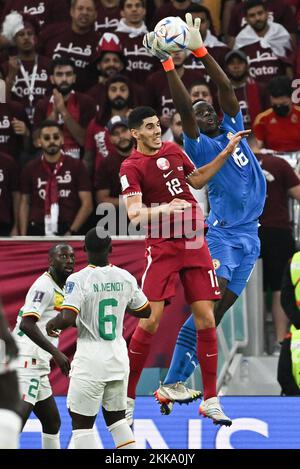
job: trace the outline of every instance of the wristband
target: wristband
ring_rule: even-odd
[[[172,57],[169,57],[167,60],[162,62],[162,65],[165,71],[166,72],[170,72],[168,71],[174,70],[175,67],[174,64]]]
[[[193,51],[192,52],[193,55],[198,58],[201,58],[208,54],[208,52],[205,46],[203,46]]]

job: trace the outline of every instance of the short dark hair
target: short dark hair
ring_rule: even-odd
[[[212,23],[212,19],[211,14],[208,8],[202,5],[192,3],[191,6],[186,9],[186,13],[205,13],[208,20]]]
[[[211,89],[207,81],[203,78],[199,78],[191,84],[188,88],[188,92],[190,93],[192,88],[196,86],[204,86],[210,91],[211,95],[212,93]]]
[[[138,129],[143,124],[143,120],[149,117],[157,116],[157,114],[155,110],[151,107],[147,106],[139,106],[132,110],[128,118],[128,123],[129,129]]]
[[[93,253],[104,254],[109,252],[111,247],[111,243],[112,241],[108,231],[104,230],[101,226],[99,226],[89,230],[85,236],[85,248],[87,252]]]
[[[71,0],[70,3],[70,7],[73,8],[76,6],[78,0]],[[94,4],[95,9],[99,8],[98,7],[98,1],[96,0],[91,0]]]
[[[120,11],[124,9],[125,4],[127,0],[120,0],[119,7]],[[145,0],[139,0],[141,3],[144,9],[145,7],[146,9],[146,4]]]
[[[72,68],[74,73],[76,73],[76,67],[74,61],[68,57],[58,57],[54,59],[53,59],[50,65],[50,75],[53,75],[56,67],[67,66],[73,67]]]
[[[245,14],[247,14],[248,10],[255,7],[260,6],[262,6],[264,10],[267,10],[267,8],[265,4],[262,0],[248,0],[244,2],[243,9]]]
[[[42,121],[38,128],[40,134],[44,128],[50,127],[54,127],[58,128],[61,133],[62,131],[62,129],[60,125],[57,121],[48,119],[49,120],[46,120]]]
[[[286,96],[291,97],[292,93],[292,81],[289,77],[285,76],[279,76],[271,79],[268,85],[268,90],[271,96],[273,97],[277,97]]]
[[[63,243],[59,244],[57,244],[52,246],[49,250],[48,253],[48,257],[51,258],[57,253],[57,251],[63,248],[69,248],[71,247],[67,244]]]

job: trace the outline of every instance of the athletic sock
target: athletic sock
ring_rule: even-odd
[[[135,399],[136,395],[136,388],[147,358],[150,350],[151,342],[153,335],[138,326],[135,331],[133,335],[129,344],[128,351],[130,367],[130,371],[128,385],[128,397]]]
[[[135,440],[133,433],[126,420],[127,419],[122,419],[109,426],[108,429],[111,433],[115,444],[116,449],[136,449],[136,445]]]
[[[90,429],[82,429],[74,430],[72,431],[74,444],[74,449],[99,449],[96,438],[95,437],[94,429]]]
[[[60,434],[59,432],[56,434],[50,434],[42,433],[42,449],[60,449]]]
[[[22,419],[18,414],[13,411],[6,409],[0,409],[0,449],[19,449],[19,436],[22,426]]]
[[[216,329],[214,326],[213,328],[203,329],[197,331],[197,354],[201,369],[204,395],[204,400],[217,395],[217,369],[218,353],[217,338]]]
[[[198,365],[196,343],[197,341],[196,330],[192,314],[183,325],[178,335],[169,370],[163,384],[172,384],[180,381],[185,382],[190,376],[194,372],[195,368]]]

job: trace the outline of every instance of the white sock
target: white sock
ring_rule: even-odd
[[[10,410],[4,409],[0,409],[0,449],[19,449],[19,434],[21,430],[22,424],[22,420],[20,416],[14,412]]]
[[[60,449],[60,434],[59,432],[56,434],[50,434],[42,433],[42,449]]]
[[[136,445],[134,436],[132,431],[128,424],[126,419],[122,419],[109,426],[108,429],[111,433],[116,447],[118,449],[136,449]]]
[[[98,449],[99,447],[97,443],[97,441],[95,437],[94,429],[90,429],[83,429],[73,430],[72,433],[73,433],[74,449]]]

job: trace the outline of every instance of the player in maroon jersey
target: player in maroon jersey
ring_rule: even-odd
[[[211,408],[209,415],[216,423],[229,426],[232,422],[223,412],[218,401],[216,387],[217,365],[217,338],[213,310],[214,300],[220,299],[220,293],[211,259],[203,233],[204,224],[203,215],[189,190],[188,184],[197,189],[202,188],[223,165],[242,137],[250,132],[240,132],[236,134],[225,149],[210,163],[198,170],[177,144],[168,142],[162,143],[160,122],[155,112],[151,107],[137,107],[129,114],[129,127],[137,143],[137,149],[122,163],[120,172],[123,195],[130,220],[134,224],[139,224],[148,228],[146,243],[146,267],[142,280],[142,288],[150,300],[152,312],[150,318],[140,321],[131,339],[129,346],[130,372],[128,390],[128,403],[127,414],[128,420],[132,423],[135,392],[138,381],[150,349],[151,339],[157,330],[165,305],[175,294],[176,284],[179,275],[184,288],[186,299],[193,313],[197,331],[197,354],[201,367],[204,391],[204,399]],[[202,393],[186,388],[183,383],[174,385],[174,402],[190,402],[200,397]]]

